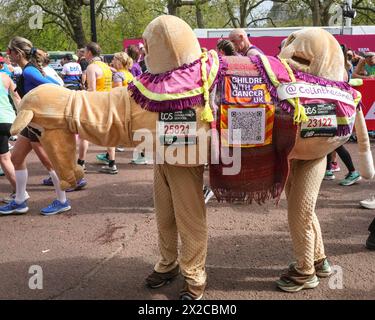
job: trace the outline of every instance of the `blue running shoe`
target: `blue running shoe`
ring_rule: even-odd
[[[87,185],[87,181],[83,178],[81,179],[77,182],[77,186],[74,188],[67,189],[66,192],[70,192],[77,191],[82,189]]]
[[[346,178],[342,180],[339,184],[343,186],[348,186],[352,185],[358,181],[362,180],[360,174],[356,171],[348,173],[345,177]]]
[[[96,156],[97,161],[103,163],[108,164],[109,162],[109,158],[107,158],[107,154],[105,153],[101,153],[97,155]]]
[[[64,203],[62,203],[58,200],[54,200],[50,205],[45,208],[44,207],[41,211],[41,214],[46,216],[53,215],[70,210],[71,208],[70,204],[68,200]]]
[[[8,204],[0,207],[0,214],[3,215],[8,215],[13,213],[22,214],[28,212],[29,208],[27,207],[27,203],[26,199],[23,203],[19,204],[15,202],[15,199]]]
[[[53,182],[51,177],[50,176],[47,178],[43,179],[42,184],[46,186],[53,186]]]
[[[138,157],[131,160],[131,164],[142,165],[147,165],[148,163],[145,157],[145,156],[142,155],[142,153],[140,153],[136,156]]]

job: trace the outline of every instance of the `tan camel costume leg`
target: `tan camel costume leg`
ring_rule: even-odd
[[[288,202],[288,221],[293,245],[294,253],[297,262],[296,268],[301,274],[310,275],[315,273],[314,262],[327,257],[325,255],[319,222],[315,212],[315,207],[320,187],[324,176],[326,165],[326,157],[315,160],[292,160],[290,175],[285,189]]]
[[[76,154],[76,136],[68,131],[63,129],[58,129],[54,130],[45,130],[40,139],[40,141],[48,155],[52,163],[54,164],[56,172],[65,179],[61,181],[61,188],[64,190],[70,187],[72,185],[67,181],[71,181],[74,183],[80,180],[84,175],[82,167],[77,165],[74,157],[70,156]],[[65,144],[65,148],[61,148],[59,144],[53,144],[49,143],[51,139],[56,138]],[[65,164],[57,159],[62,157],[65,161]],[[63,170],[68,167],[69,168],[75,168],[72,170]]]
[[[204,285],[206,282],[205,264],[207,251],[207,234],[206,211],[203,195],[203,166],[193,167],[180,167],[164,164],[164,165],[154,165],[154,196],[159,242],[159,248],[161,257],[154,270],[160,273],[165,273],[169,272],[177,266],[178,252],[178,234],[181,239],[181,249],[179,263],[182,273],[188,283],[194,286]]]

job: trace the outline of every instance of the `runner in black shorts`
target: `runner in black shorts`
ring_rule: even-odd
[[[9,145],[8,141],[10,136],[10,129],[12,124],[10,123],[0,123],[0,153],[1,155],[6,153],[9,152]]]
[[[41,133],[39,130],[32,128],[26,127],[26,128],[22,130],[20,134],[24,137],[28,139],[32,142],[39,142],[39,135],[40,137]]]

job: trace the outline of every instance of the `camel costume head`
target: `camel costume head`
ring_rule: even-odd
[[[143,34],[146,52],[145,61],[148,72],[152,74],[161,74],[178,68],[185,64],[189,64],[199,59],[201,55],[201,51],[199,43],[193,31],[187,23],[177,17],[169,15],[164,15],[153,20],[146,28]]]
[[[125,145],[130,147],[139,144],[133,138],[135,132],[146,130],[153,133],[155,142],[155,133],[160,111],[168,104],[159,99],[160,94],[146,91],[144,87],[153,76],[157,77],[185,65],[192,66],[202,55],[198,41],[190,27],[178,17],[164,15],[157,18],[148,25],[143,35],[145,42],[146,55],[145,60],[149,72],[142,83],[143,75],[135,81],[131,97],[126,88],[117,88],[108,93],[102,92],[76,92],[52,85],[42,85],[28,93],[23,99],[19,107],[20,111],[11,129],[12,135],[17,134],[28,125],[38,128],[42,133],[41,141],[61,180],[61,187],[65,189],[75,185],[83,175],[81,168],[76,165],[76,151],[75,134],[79,134],[81,138],[98,145],[107,146]],[[336,40],[324,30],[307,29],[292,34],[288,39],[280,56],[287,59],[288,63],[297,69],[334,80],[342,80],[344,72],[343,54]],[[297,139],[296,145],[291,154],[291,158],[304,159],[315,159],[329,153],[346,141],[348,137]],[[373,177],[373,166],[366,129],[362,114],[360,111],[357,123],[357,134],[360,141],[365,141],[359,146],[363,157],[360,167],[363,177]],[[208,122],[201,120],[210,117],[204,114],[208,106],[207,88],[202,90],[202,75],[198,71],[194,89],[200,92],[201,98],[191,97],[196,115],[197,128],[209,129]],[[215,69],[215,59],[207,59],[207,64],[211,63],[207,70],[209,81],[211,76],[210,69]],[[156,82],[155,88],[169,94],[167,86],[163,87],[163,81]],[[203,164],[207,157],[200,157],[196,151],[196,161],[193,165]],[[185,157],[176,165],[187,165]],[[185,154],[189,154],[188,150],[197,147],[188,145]],[[143,93],[137,100],[137,90]],[[148,104],[143,101],[155,99]],[[209,85],[213,86],[214,78]],[[186,99],[180,103],[185,104]]]
[[[344,55],[339,44],[331,34],[323,29],[315,28],[308,28],[292,33],[287,39],[280,52],[279,57],[287,60],[288,64],[295,69],[314,75],[328,79],[338,81],[343,81],[345,73]]]

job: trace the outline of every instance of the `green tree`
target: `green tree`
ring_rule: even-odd
[[[225,28],[257,26],[288,26],[327,25],[330,18],[329,7],[336,2],[341,4],[343,0],[274,0],[272,10],[261,10],[266,1],[261,0],[115,0],[96,0],[96,14],[98,41],[105,52],[121,51],[123,39],[140,38],[145,28],[150,21],[161,14],[174,14],[181,17],[193,28]],[[0,0],[0,47],[5,48],[11,38],[16,35],[20,35],[30,39],[36,46],[51,50],[74,50],[85,45],[90,38],[90,19],[89,0]],[[353,0],[353,6],[359,14],[351,23],[355,24],[375,24],[375,0]],[[37,4],[43,8],[43,29],[29,29],[29,20],[34,13],[29,12],[30,7]]]

